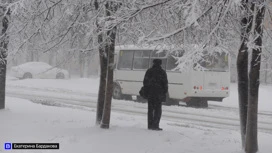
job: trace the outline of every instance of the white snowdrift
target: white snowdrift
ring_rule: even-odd
[[[20,142],[24,143],[31,142],[45,142],[60,143],[60,150],[55,151],[39,150],[26,150],[21,152],[34,153],[45,153],[49,152],[64,153],[76,153],[74,152],[84,153],[172,153],[241,153],[241,144],[239,131],[225,130],[205,127],[182,123],[182,121],[178,122],[172,122],[162,119],[161,126],[165,131],[150,131],[146,129],[146,117],[139,115],[128,115],[130,114],[112,112],[111,122],[111,126],[109,130],[105,130],[95,126],[95,109],[90,109],[85,107],[75,108],[48,106],[33,103],[26,100],[8,97],[6,109],[0,111],[0,144],[7,142]],[[270,153],[272,149],[271,143],[272,139],[271,134],[263,133],[259,132],[260,153]],[[4,152],[4,148],[0,147],[0,152]],[[18,151],[13,150],[8,152],[14,152],[18,153]]]

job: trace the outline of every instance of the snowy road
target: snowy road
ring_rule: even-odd
[[[173,124],[168,124],[171,126],[186,126],[190,125],[194,126],[196,125],[201,126],[218,128],[227,129],[239,130],[239,123],[238,108],[228,107],[210,104],[208,109],[198,109],[185,107],[175,106],[163,106],[163,111],[162,120],[173,121]],[[24,86],[12,85],[8,85],[6,92],[7,96],[21,98],[29,99],[34,102],[39,103],[46,105],[52,105],[64,107],[70,107],[82,109],[88,109],[95,110],[96,108],[97,94],[93,93],[88,93],[80,91],[73,91],[65,89],[47,88],[30,87]],[[145,116],[147,111],[146,104],[138,103],[130,101],[113,100],[112,111],[131,114],[135,114]],[[260,111],[259,116],[259,124],[258,124],[260,132],[265,132],[272,133],[272,112],[266,111]]]

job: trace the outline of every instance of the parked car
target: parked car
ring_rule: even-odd
[[[54,67],[46,63],[42,62],[29,62],[17,66],[11,67],[11,69],[10,74],[14,77],[21,79],[33,78],[48,79],[66,79],[70,76],[68,71],[66,70]]]

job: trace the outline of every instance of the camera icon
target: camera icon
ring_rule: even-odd
[[[5,143],[4,145],[4,149],[7,150],[11,150],[12,148],[12,143]]]

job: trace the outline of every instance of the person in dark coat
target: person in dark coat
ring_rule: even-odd
[[[166,72],[161,68],[162,60],[160,59],[154,59],[153,62],[153,66],[149,69],[146,72],[143,83],[144,84],[144,88],[147,89],[148,109],[148,129],[153,130],[162,130],[159,126],[160,121],[162,112],[162,104],[166,99],[166,95],[168,91],[168,81]]]

